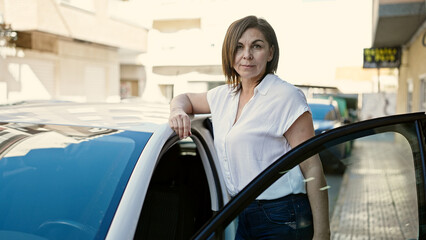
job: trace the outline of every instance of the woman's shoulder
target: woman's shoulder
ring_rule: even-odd
[[[299,88],[294,85],[290,83],[285,80],[281,79],[279,76],[270,74],[272,75],[268,75],[269,80],[270,82],[270,86],[269,90],[271,90],[271,92],[276,94],[280,94],[280,95],[284,93],[287,95],[296,94],[300,93],[301,91]]]
[[[226,101],[232,94],[232,90],[228,84],[224,84],[216,87],[212,89],[208,90],[207,95],[207,99],[210,104],[214,104],[213,103],[217,104],[220,102]]]
[[[220,85],[209,90],[208,89],[208,93],[218,95],[216,94],[223,95],[228,95],[232,93],[232,88],[228,85],[230,84],[222,84],[224,85]]]

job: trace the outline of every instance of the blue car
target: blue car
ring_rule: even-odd
[[[325,132],[338,127],[342,126],[345,122],[341,118],[338,107],[337,102],[332,100],[324,99],[309,99],[308,103],[311,109],[314,126],[315,134],[318,135]],[[336,173],[341,174],[345,172],[346,166],[343,162],[350,152],[351,143],[346,143],[332,147],[320,152],[320,157],[323,164],[324,171],[327,173]]]
[[[317,135],[322,133],[328,130],[341,126],[342,122],[336,102],[331,100],[319,99],[308,99],[308,103],[310,107],[314,124],[315,134]]]

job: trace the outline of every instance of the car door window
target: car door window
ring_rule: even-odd
[[[144,202],[134,239],[189,239],[214,213],[214,203],[217,204],[218,200],[217,198],[222,197],[220,193],[211,194],[210,188],[215,185],[214,180],[207,176],[207,171],[215,171],[209,163],[207,159],[201,155],[206,152],[202,146],[196,144],[192,138],[188,138],[183,140],[177,140],[177,135],[169,140],[170,145],[166,144],[164,152],[161,154],[150,182],[149,187]],[[198,139],[195,135],[193,139]]]
[[[351,154],[343,158],[347,167],[343,175],[325,174],[329,185],[330,223],[333,238],[361,238],[376,239],[384,236],[394,239],[416,239],[418,234],[418,226],[416,184],[414,163],[411,149],[407,140],[398,133],[388,132],[362,138],[355,140]]]
[[[400,239],[417,239],[423,237],[424,207],[425,203],[423,160],[423,144],[422,121],[415,121],[413,115],[405,115],[401,117],[388,118],[373,120],[329,131],[308,141],[278,160],[229,202],[206,227],[196,235],[194,239],[233,239],[226,230],[238,223],[238,215],[269,186],[285,174],[290,169],[315,154],[319,154],[325,170],[327,186],[320,190],[328,191],[329,203],[329,214],[332,239],[375,239],[379,238]],[[424,119],[424,114],[418,114],[417,118]],[[308,181],[316,179],[304,179]]]

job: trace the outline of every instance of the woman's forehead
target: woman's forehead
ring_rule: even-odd
[[[255,41],[260,41],[258,40],[265,42],[266,40],[264,35],[261,31],[256,28],[248,28],[248,29],[244,31],[239,40],[239,42],[243,42],[248,41],[252,42]]]

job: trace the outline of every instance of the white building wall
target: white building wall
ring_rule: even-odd
[[[119,78],[119,69],[118,54],[116,49],[112,48],[94,45],[89,45],[66,41],[60,41],[58,45],[59,49],[59,58],[60,64],[59,79],[61,79],[58,90],[58,95],[61,99],[76,101],[116,101],[120,101]]]
[[[119,82],[119,63],[117,59],[117,50],[110,48],[93,45],[89,46],[85,44],[62,41],[58,45],[59,54],[55,54],[31,50],[18,49],[19,54],[8,56],[3,56],[0,61],[0,69],[3,73],[0,79],[0,103],[8,103],[20,101],[39,100],[50,100],[54,99],[80,102],[89,101],[103,102],[106,101],[115,102],[120,101]]]
[[[36,30],[40,31],[101,44],[135,50],[141,52],[145,52],[147,45],[147,36],[148,32],[146,26],[144,26],[147,22],[142,15],[130,23],[127,21],[120,19],[120,15],[116,13],[118,1],[114,0],[81,0],[77,1],[73,0],[0,0],[0,2],[4,2],[4,17],[6,21],[13,24],[14,29],[21,31],[31,31]],[[139,26],[136,22],[140,22]],[[126,5],[126,2],[121,3]]]
[[[0,54],[0,69],[4,76],[0,76],[0,103],[28,100],[45,100],[52,99],[76,101],[82,102],[87,101],[120,101],[120,66],[122,58],[120,54],[126,54],[126,64],[141,64],[137,60],[138,54],[146,52],[148,28],[149,23],[144,12],[149,10],[143,7],[145,1],[85,0],[0,0],[0,12],[5,22],[11,24],[13,29],[23,34],[30,39],[19,38],[26,41],[20,45],[26,49],[16,48],[23,54]]]
[[[50,54],[37,54],[35,55],[29,52],[21,51],[19,52],[23,55],[27,54],[27,56],[3,56],[0,62],[2,75],[0,81],[2,88],[2,96],[0,98],[0,102],[4,103],[33,100],[46,100],[54,98],[55,94],[56,83],[55,78],[57,66],[57,60]]]

